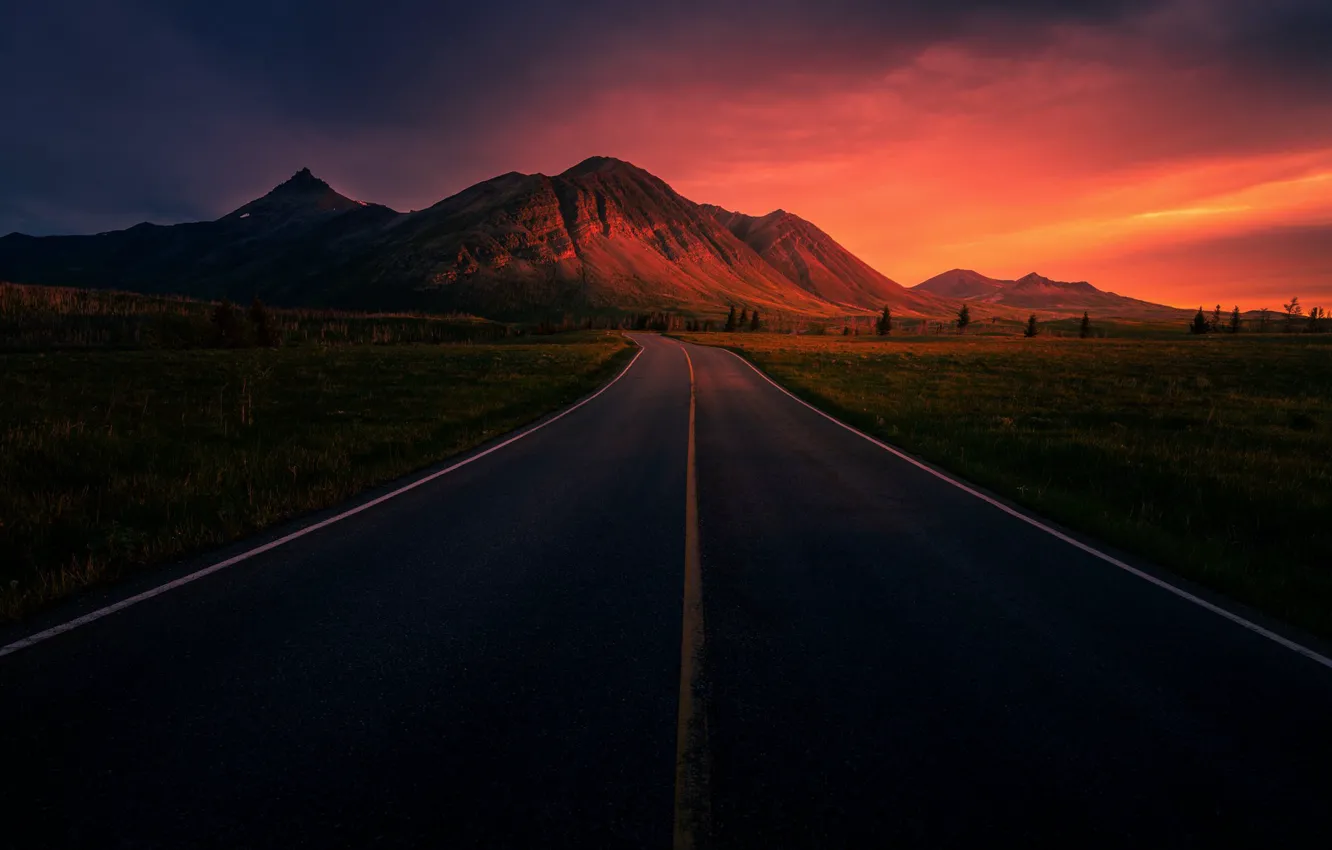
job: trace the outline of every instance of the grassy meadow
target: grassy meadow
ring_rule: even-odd
[[[1332,335],[1267,335],[1189,337],[1181,331],[1174,339],[1104,339],[993,337],[815,337],[768,334],[684,334],[690,341],[732,347],[803,398],[860,428],[1073,528],[1086,532],[1323,636],[1332,636]]]
[[[0,352],[61,349],[110,350],[166,350],[232,347],[256,344],[247,312],[249,305],[237,305],[241,335],[238,340],[222,341],[212,317],[213,303],[173,296],[155,296],[115,291],[0,283]],[[507,325],[467,315],[379,314],[329,310],[267,308],[265,312],[271,325],[274,345],[341,345],[427,343],[500,340],[513,334]]]
[[[196,338],[207,339],[207,304],[109,293],[66,294],[66,309],[49,309],[45,323],[21,322],[28,341],[19,351],[3,322],[14,320],[12,288],[0,297],[0,504],[0,619],[13,619],[72,591],[247,535],[274,523],[340,502],[364,489],[437,462],[568,404],[608,379],[632,355],[630,344],[618,335],[587,332],[548,337],[419,344],[432,327],[490,326],[471,318],[391,317],[275,310],[284,332],[281,348],[162,348],[123,334],[128,329],[162,328],[161,316],[203,321]],[[85,323],[90,316],[107,318],[101,325]]]

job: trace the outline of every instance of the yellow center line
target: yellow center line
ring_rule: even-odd
[[[690,400],[687,448],[685,534],[685,565],[675,793],[673,846],[678,850],[694,850],[708,834],[710,810],[707,788],[709,771],[707,741],[706,714],[703,710],[698,678],[704,643],[696,477],[695,429],[696,401],[694,370],[687,349],[680,345],[689,367],[690,381]]]

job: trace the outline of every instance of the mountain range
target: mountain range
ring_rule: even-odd
[[[994,279],[968,269],[953,269],[915,285],[911,291],[926,292],[942,298],[1046,312],[1096,311],[1101,314],[1146,318],[1160,314],[1174,319],[1181,311],[1176,308],[1156,304],[1101,290],[1084,281],[1074,282],[1055,281],[1033,272],[1016,280]]]
[[[908,289],[869,266],[813,224],[781,209],[759,217],[689,201],[651,173],[618,159],[594,156],[555,176],[510,172],[470,187],[423,210],[406,213],[345,197],[305,168],[262,197],[216,220],[162,226],[148,223],[98,235],[34,237],[16,233],[0,238],[0,278],[18,282],[104,288],[247,301],[256,295],[273,304],[396,310],[466,311],[496,318],[529,316],[537,312],[666,309],[698,313],[724,312],[729,305],[821,317],[892,308],[897,315],[943,317],[956,311],[959,299],[987,302],[998,308],[1082,309],[1126,303],[1168,310],[1094,289],[1087,283],[1065,284],[1045,280],[1000,281],[957,270]]]

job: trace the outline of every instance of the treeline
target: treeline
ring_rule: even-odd
[[[273,309],[255,301],[249,307],[169,296],[152,296],[113,291],[0,283],[0,350],[91,349],[172,349],[231,348],[257,346],[443,343],[492,340],[512,335],[517,331],[506,325],[464,315],[380,314],[308,309]]]
[[[1290,301],[1282,305],[1282,313],[1275,313],[1267,307],[1259,308],[1256,319],[1246,320],[1237,304],[1228,314],[1223,314],[1221,305],[1217,304],[1209,315],[1201,305],[1188,327],[1190,334],[1228,333],[1233,334],[1248,332],[1266,333],[1276,331],[1287,333],[1321,333],[1332,329],[1332,318],[1325,309],[1315,305],[1306,314],[1298,297],[1292,297]]]
[[[901,319],[893,315],[890,307],[885,306],[870,326],[866,327],[864,332],[880,336],[890,336],[896,330],[904,334],[922,335],[926,334],[943,335],[948,332],[963,335],[974,323],[969,304],[963,303],[953,321],[947,321],[925,318]],[[1032,312],[1023,329],[1023,335],[1029,339],[1038,336],[1043,332],[1036,314]],[[1097,335],[1088,312],[1084,312],[1078,327],[1078,336],[1085,339]],[[856,336],[862,334],[860,318],[856,318],[842,325],[841,334],[845,336]],[[813,323],[806,329],[806,333],[817,335],[828,333],[828,328],[826,324]],[[990,324],[996,323],[999,317],[991,317]]]

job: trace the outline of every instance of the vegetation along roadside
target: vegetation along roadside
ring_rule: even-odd
[[[685,334],[683,339],[733,348],[798,395],[843,420],[1074,529],[1078,529],[1325,637],[1332,637],[1332,420],[1332,339],[1324,335],[1268,335],[1151,339],[994,338],[921,341],[888,337],[819,338],[766,334]]]
[[[0,543],[0,618],[14,620],[44,603],[87,586],[235,539],[296,515],[336,504],[360,490],[422,468],[532,421],[592,391],[628,362],[633,346],[619,335],[589,332],[452,344],[383,344],[385,327],[400,328],[408,340],[417,338],[427,317],[399,317],[377,328],[366,316],[325,317],[338,344],[319,344],[318,327],[303,343],[271,348],[131,349],[121,336],[114,349],[56,348],[0,351]],[[132,317],[106,327],[162,327]],[[194,323],[200,309],[188,302],[175,313]],[[290,336],[294,317],[286,314],[278,322]],[[351,344],[348,339],[378,340],[381,344]],[[83,319],[56,322],[71,329]]]

